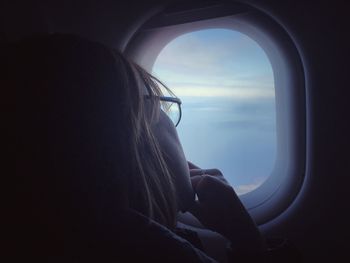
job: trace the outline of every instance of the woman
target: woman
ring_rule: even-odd
[[[120,53],[109,49],[101,44],[70,35],[55,34],[31,37],[10,46],[3,58],[6,63],[6,105],[11,109],[16,108],[16,128],[8,126],[8,135],[14,137],[16,150],[16,220],[21,252],[17,253],[31,257],[61,261],[115,261],[125,257],[129,261],[190,262],[215,262],[210,257],[174,233],[178,211],[190,211],[208,228],[223,235],[231,241],[233,258],[258,254],[265,250],[265,244],[257,228],[232,189],[218,170],[212,175],[198,174],[199,168],[187,163],[173,123],[159,105],[164,103],[158,81],[138,66],[128,61]]]

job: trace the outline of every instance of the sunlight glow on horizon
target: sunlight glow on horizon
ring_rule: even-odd
[[[184,86],[186,85],[178,86],[173,85],[171,89],[176,91],[176,96],[180,97],[218,97],[240,99],[247,99],[270,98],[274,98],[275,96],[274,90],[265,91],[260,88],[250,88],[248,89],[244,87],[231,87],[233,88],[227,87],[214,86],[204,87],[193,87],[193,85]]]

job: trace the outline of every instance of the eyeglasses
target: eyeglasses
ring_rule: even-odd
[[[181,105],[182,103],[180,99],[176,97],[171,97],[161,96],[159,98],[161,102],[161,108],[167,115],[172,121],[174,124],[176,128],[179,123],[180,121],[182,116]]]
[[[165,113],[166,113],[173,123],[176,128],[181,119],[182,115],[181,105],[182,103],[180,99],[176,97],[161,96],[157,98],[161,101],[160,102],[161,110]],[[148,95],[143,96],[148,99],[152,97]]]

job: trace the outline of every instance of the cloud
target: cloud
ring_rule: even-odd
[[[174,70],[180,69],[185,70],[199,70],[207,72],[217,71],[217,64],[221,62],[223,59],[232,54],[232,48],[229,49],[227,42],[222,42],[218,44],[211,45],[195,33],[190,34],[186,34],[177,38],[171,42],[162,50],[157,59],[155,67],[159,66]]]
[[[229,76],[240,75],[244,72],[267,70],[271,71],[271,66],[267,57],[263,50],[253,40],[242,34],[231,30],[215,29],[217,30],[208,30],[195,32],[183,35],[175,39],[171,42],[162,50],[157,59],[154,68],[154,72],[165,70],[176,74],[182,72],[189,75],[197,74],[203,78],[208,78],[220,75]]]
[[[246,99],[259,98],[274,98],[274,82],[272,69],[267,57],[259,46],[252,40],[240,33],[228,30],[207,30],[186,34],[177,38],[168,44],[162,51],[157,59],[152,73],[165,83],[178,97],[214,97]]]
[[[246,131],[250,131],[269,132],[274,132],[275,130],[275,126],[273,120],[269,119],[262,119],[260,115],[258,118],[254,116],[253,117],[248,115],[249,116],[245,115],[246,119],[241,119],[225,121],[219,121],[212,124],[217,128],[220,129],[228,129],[232,131],[237,131],[241,130]]]
[[[210,113],[215,112],[222,112],[223,110],[222,108],[213,106],[204,106],[200,107],[194,108],[191,110],[199,111],[203,111],[212,112]]]
[[[237,194],[238,195],[242,195],[246,193],[250,192],[256,189],[264,182],[266,178],[256,178],[253,183],[247,184],[242,184],[237,186],[233,186],[235,191]]]
[[[246,193],[250,192],[254,190],[260,186],[260,184],[254,183],[256,184],[252,184],[240,185],[236,187],[234,187],[235,189],[235,193],[236,191],[237,195],[242,195]]]
[[[180,72],[174,71],[170,71],[165,69],[161,69],[153,74],[171,89],[184,88],[211,88],[215,87],[226,88],[230,89],[239,87],[247,89],[251,88],[265,90],[274,90],[274,84],[273,75],[268,73],[260,74],[252,72],[250,74],[246,74],[236,75],[231,72],[226,73],[222,71],[220,74],[206,74],[195,72],[182,71]]]
[[[184,84],[182,85],[170,86],[171,90],[179,97],[211,97],[211,98],[215,97],[243,99],[269,98],[274,98],[275,93],[273,88],[265,88],[257,87],[249,86],[251,87],[233,86],[220,86],[208,85],[204,86],[200,85],[188,85]]]

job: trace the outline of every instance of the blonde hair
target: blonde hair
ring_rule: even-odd
[[[173,180],[172,176],[168,169],[158,142],[152,131],[151,124],[157,121],[159,115],[160,103],[159,98],[163,95],[159,83],[170,93],[171,92],[163,83],[136,64],[129,61],[118,51],[114,51],[119,68],[122,72],[127,84],[126,87],[129,90],[128,99],[132,107],[132,141],[131,139],[132,172],[127,180],[129,203],[131,207],[162,224],[172,228],[175,226],[177,209],[177,202]]]

